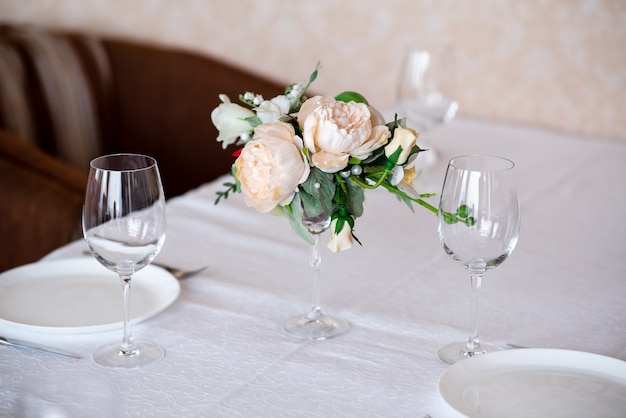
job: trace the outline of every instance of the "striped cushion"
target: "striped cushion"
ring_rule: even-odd
[[[104,99],[109,94],[110,72],[108,60],[100,41],[86,36],[74,36],[28,27],[1,27],[0,32],[0,87],[0,127],[83,170],[87,169],[89,161],[102,151],[101,116],[107,114],[107,109],[102,108],[107,103]]]

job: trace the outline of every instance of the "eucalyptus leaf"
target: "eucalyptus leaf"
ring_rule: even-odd
[[[322,171],[317,168],[313,167],[308,178],[300,187],[307,193],[314,198],[318,200],[322,208],[328,213],[332,213],[334,210],[333,198],[336,191],[336,186],[333,175]]]
[[[361,162],[363,164],[368,164],[373,162],[380,158],[381,158],[382,161],[384,159],[384,147],[381,147],[371,153],[372,154]],[[379,165],[383,166],[385,165],[384,161]]]
[[[288,218],[293,230],[302,238],[309,244],[313,244],[314,242],[308,230],[302,223],[302,219],[303,211],[300,198],[299,193],[297,193],[292,202],[288,205],[281,208],[286,217]]]
[[[412,212],[415,212],[413,204],[413,201],[407,196],[402,195],[400,194],[396,194],[396,195],[400,201],[403,201],[409,208]]]
[[[346,184],[347,196],[346,205],[348,209],[353,216],[357,218],[363,215],[363,206],[365,197],[364,190],[358,185],[351,181],[346,181],[345,184]]]
[[[303,212],[305,211],[309,217],[316,217],[320,215],[324,212],[329,213],[325,211],[320,200],[303,190],[298,193],[300,199]]]

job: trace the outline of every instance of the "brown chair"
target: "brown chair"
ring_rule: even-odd
[[[199,54],[120,39],[99,38],[86,34],[61,32],[30,27],[0,26],[0,128],[15,136],[9,139],[3,134],[3,149],[8,154],[1,173],[0,190],[2,201],[0,236],[3,247],[13,242],[10,256],[6,251],[0,251],[0,270],[35,260],[55,248],[76,237],[76,225],[66,219],[74,219],[77,223],[83,185],[79,191],[76,183],[84,182],[89,160],[97,155],[119,152],[145,153],[156,158],[160,166],[166,197],[176,196],[228,172],[233,161],[232,150],[224,150],[216,140],[217,132],[210,120],[211,110],[220,103],[218,95],[223,93],[235,100],[241,92],[251,91],[270,98],[283,92],[284,87],[243,70]],[[67,174],[73,179],[70,193],[65,182],[58,183]],[[54,170],[60,171],[52,179],[44,180]],[[16,166],[16,153],[25,153]],[[37,164],[44,164],[51,169],[45,172]],[[64,218],[63,222],[52,221],[55,217]]]
[[[86,174],[9,134],[0,130],[0,239],[2,240],[0,254],[0,271],[16,266],[37,260],[53,249],[81,237],[80,217],[86,183]]]

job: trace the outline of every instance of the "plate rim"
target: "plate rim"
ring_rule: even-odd
[[[86,256],[79,257],[63,258],[51,260],[42,260],[12,268],[0,273],[0,289],[7,276],[12,278],[17,274],[30,274],[30,278],[40,279],[46,275],[45,270],[47,266],[55,266],[52,274],[57,275],[64,270],[71,270],[74,274],[78,265],[81,271],[91,272],[96,271],[106,273],[107,269],[94,258]],[[93,333],[113,330],[121,328],[123,324],[120,313],[120,320],[103,324],[89,325],[63,326],[39,325],[19,322],[4,318],[0,311],[0,324],[4,324],[27,331],[43,333],[66,334],[74,334]],[[160,313],[170,306],[180,295],[181,290],[179,281],[168,271],[155,265],[149,264],[138,272],[140,276],[132,279],[142,283],[141,277],[146,273],[158,273],[158,277],[162,280],[161,284],[166,283],[171,289],[149,312],[138,316],[131,316],[131,323],[134,324],[142,322]],[[133,292],[144,287],[135,285]]]
[[[594,376],[606,375],[606,378],[622,384],[626,389],[626,362],[620,359],[596,353],[568,349],[550,348],[522,348],[504,350],[462,360],[448,367],[440,376],[437,383],[438,392],[447,405],[461,414],[468,414],[467,410],[460,407],[448,397],[448,390],[443,389],[447,380],[451,379],[455,373],[459,373],[464,369],[469,372],[483,368],[485,363],[491,363],[491,369],[486,369],[482,372],[488,372],[494,370],[503,365],[519,368],[526,367],[536,369],[542,367],[541,363],[546,363],[546,359],[559,359],[558,364],[548,364],[561,370],[566,367],[576,371],[584,371],[595,372]],[[624,374],[618,374],[613,370],[609,373],[603,372],[608,368],[604,367],[600,371],[585,366],[590,358],[595,360],[594,365],[599,361],[603,362],[611,366],[619,366],[619,371],[624,370]],[[572,360],[577,360],[573,365]]]

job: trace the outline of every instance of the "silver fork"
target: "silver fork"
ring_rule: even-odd
[[[197,274],[203,271],[209,267],[207,266],[203,266],[195,269],[189,270],[179,268],[170,266],[156,261],[150,263],[167,271],[174,276],[177,280],[182,280]],[[85,255],[92,255],[89,251],[85,250],[83,253]]]
[[[150,264],[160,267],[164,269],[173,275],[176,279],[182,280],[197,274],[205,270],[209,266],[204,266],[196,269],[190,270],[186,270],[169,266],[157,262],[153,262]]]

